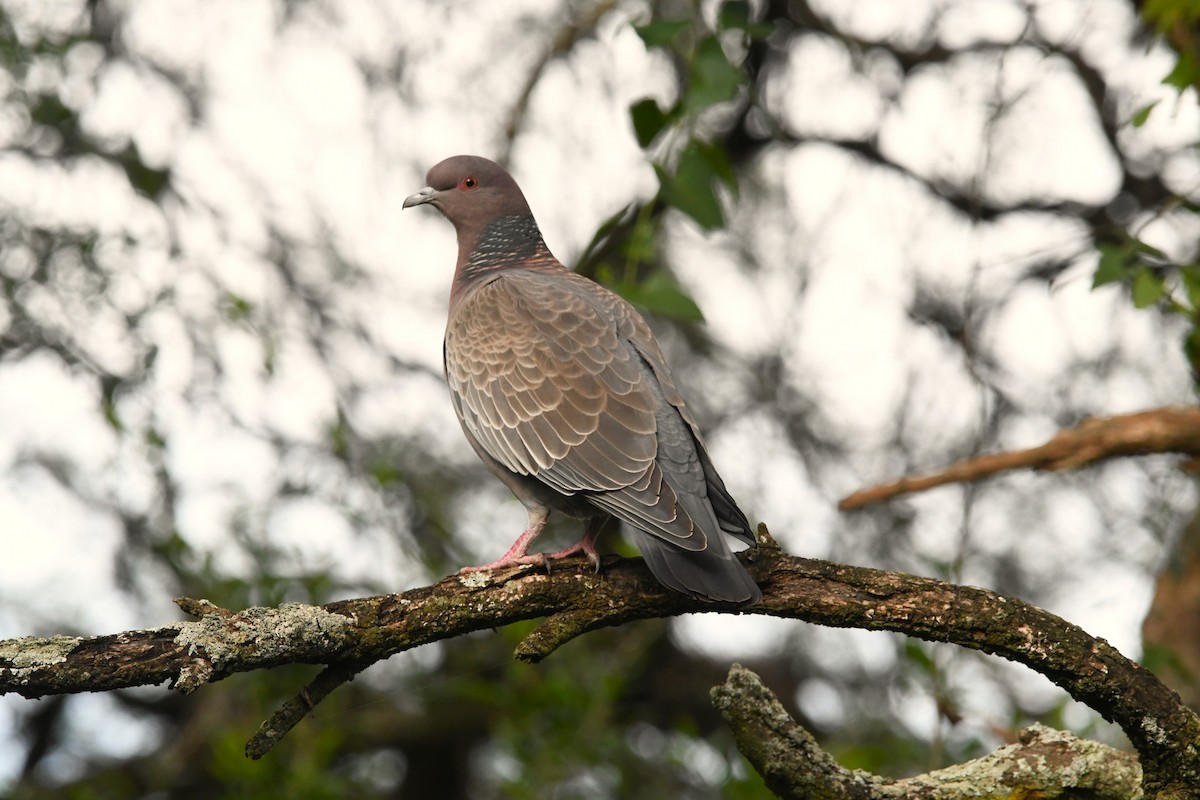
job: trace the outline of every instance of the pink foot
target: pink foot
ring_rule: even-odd
[[[466,567],[459,570],[460,574],[491,570],[515,566],[532,565],[545,568],[550,572],[550,562],[580,553],[584,554],[596,573],[600,570],[600,557],[595,548],[595,542],[607,518],[594,518],[590,520],[580,541],[570,547],[551,553],[527,554],[528,548],[545,526],[545,516],[535,520],[531,515],[530,525],[500,559],[486,565]]]
[[[550,561],[567,557],[579,553],[583,553],[593,568],[593,573],[600,573],[600,557],[595,548],[595,541],[609,517],[594,517],[589,520],[584,533],[580,541],[573,545],[557,552],[544,555],[548,573],[550,569]]]
[[[504,567],[531,564],[540,565],[544,563],[544,558],[541,554],[527,555],[528,548],[544,529],[549,511],[542,509],[530,509],[529,514],[529,521],[527,527],[504,555],[496,561],[482,566],[464,567],[458,571],[462,574],[497,569]]]
[[[471,573],[499,569],[507,567],[527,565],[544,566],[549,555],[540,553],[515,556],[511,556],[507,554],[496,561],[484,565],[463,567],[459,570],[460,574]]]
[[[588,561],[592,566],[595,573],[600,571],[600,558],[594,546],[594,536],[590,539],[586,536],[580,541],[569,547],[553,553],[540,554],[549,573],[552,561],[568,557],[580,553],[584,554]]]

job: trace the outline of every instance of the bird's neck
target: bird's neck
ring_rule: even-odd
[[[463,236],[464,231],[459,230],[459,254],[452,294],[459,293],[478,281],[504,269],[564,269],[546,246],[536,222],[531,214],[499,216],[493,219],[474,235]]]

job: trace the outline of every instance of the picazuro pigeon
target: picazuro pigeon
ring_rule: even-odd
[[[629,303],[596,283],[565,268],[549,251],[518,184],[500,165],[481,157],[455,156],[435,165],[427,174],[428,186],[404,200],[403,208],[430,203],[457,228],[458,258],[452,285],[444,347],[444,366],[453,405],[469,442],[486,465],[511,489],[528,510],[528,526],[505,555],[493,563],[463,571],[487,570],[518,564],[546,565],[550,560],[581,552],[599,569],[595,540],[610,515],[631,524],[638,545],[656,579],[669,588],[706,601],[749,605],[760,601],[761,591],[729,548],[723,533],[756,545],[749,523],[720,479],[648,325]],[[544,528],[551,509],[588,520],[581,542],[557,553],[528,555],[528,548]]]

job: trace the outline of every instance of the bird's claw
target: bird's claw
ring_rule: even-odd
[[[592,567],[594,575],[600,573],[601,561],[600,556],[590,542],[581,541],[570,547],[551,553],[540,553],[517,556],[507,556],[489,564],[478,566],[470,566],[459,569],[459,574],[464,574],[501,569],[511,567],[532,566],[545,569],[547,574],[551,574],[553,562],[578,554],[582,553]]]
[[[561,560],[574,555],[582,553],[593,568],[593,573],[598,574],[600,570],[600,557],[591,542],[585,539],[569,547],[559,551],[542,555],[548,574],[554,561]]]
[[[459,574],[465,574],[496,570],[515,567],[530,566],[541,567],[545,565],[545,554],[535,554],[520,557],[503,559],[484,565],[463,567],[459,570]]]

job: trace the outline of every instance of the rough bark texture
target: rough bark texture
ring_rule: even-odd
[[[792,719],[774,694],[750,671],[735,664],[724,683],[712,689],[712,700],[735,734],[740,750],[779,797],[812,800],[840,798],[863,800],[969,800],[975,798],[1025,797],[1100,800],[1129,800],[1140,795],[1142,774],[1135,756],[1037,724],[1022,731],[1019,744],[1008,745],[981,759],[905,779],[889,779],[842,767],[819,746],[813,736]]]
[[[369,663],[426,643],[536,617],[547,617],[520,645],[517,657],[537,662],[574,637],[600,627],[700,611],[766,614],[832,626],[897,631],[922,639],[953,643],[1027,664],[1124,729],[1140,755],[1147,796],[1162,799],[1200,798],[1200,719],[1150,673],[1078,627],[1029,604],[979,589],[901,574],[787,556],[779,551],[761,527],[764,546],[743,558],[765,594],[761,605],[740,611],[694,600],[659,587],[640,560],[610,559],[597,576],[580,560],[576,573],[563,566],[550,576],[528,568],[448,577],[438,583],[399,594],[335,602],[318,608],[293,604],[232,613],[195,600],[180,603],[200,619],[159,628],[98,637],[25,638],[0,642],[0,693],[15,692],[30,697],[170,682],[183,693],[236,673],[292,662],[331,665],[329,673],[298,697],[299,706],[269,722],[254,751],[261,756],[302,714],[296,714]]]

